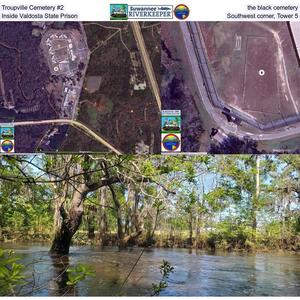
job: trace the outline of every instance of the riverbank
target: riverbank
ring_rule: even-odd
[[[133,243],[129,243],[128,248],[137,247],[153,248],[178,249],[206,250],[212,252],[218,251],[235,252],[258,252],[262,253],[269,252],[275,253],[278,251],[287,252],[300,253],[300,237],[296,237],[287,241],[283,239],[275,239],[273,238],[271,242],[266,240],[261,237],[256,239],[256,243],[245,238],[241,239],[234,239],[229,241],[221,238],[217,239],[210,236],[204,236],[198,239],[198,242],[193,236],[192,241],[188,238],[183,236],[175,236],[171,237],[164,234],[157,234],[150,243],[143,234]],[[50,249],[52,239],[52,235],[48,233],[16,232],[3,235],[0,241],[2,243],[14,244],[20,242],[31,243],[29,242],[48,244]],[[117,233],[106,234],[103,238],[102,245],[100,245],[97,231],[93,238],[89,238],[87,232],[83,231],[79,231],[73,238],[72,245],[79,246],[89,245],[107,247],[118,247]]]
[[[161,277],[159,267],[164,259],[175,269],[168,279],[168,287],[159,295],[164,296],[298,296],[300,292],[300,255],[280,252],[276,253],[242,253],[217,251],[213,253],[205,251],[188,249],[153,248],[145,249],[140,257],[141,249],[136,247],[120,251],[115,247],[106,247],[102,249],[97,246],[75,246],[71,248],[71,252],[62,265],[57,259],[53,259],[48,253],[49,245],[22,243],[5,244],[7,250],[13,244],[16,255],[20,257],[20,263],[27,264],[27,275],[32,277],[32,271],[36,272],[35,289],[24,289],[32,296],[61,296],[65,294],[66,282],[55,280],[66,266],[73,266],[77,264],[84,264],[92,267],[96,275],[80,283],[72,293],[78,296],[150,296],[152,283],[157,283]],[[124,281],[128,276],[127,283],[123,285]]]

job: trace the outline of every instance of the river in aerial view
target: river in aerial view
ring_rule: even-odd
[[[218,252],[214,254],[203,251],[190,251],[186,249],[145,249],[138,261],[142,248],[136,248],[120,251],[115,248],[106,248],[102,250],[94,246],[72,247],[69,256],[58,258],[50,257],[48,253],[49,245],[33,244],[0,244],[1,248],[13,249],[20,258],[19,262],[26,265],[26,274],[29,285],[21,289],[20,295],[49,296],[70,295],[91,296],[134,296],[151,295],[152,283],[158,283],[161,278],[159,267],[163,260],[167,260],[174,268],[174,272],[170,276],[168,280],[168,287],[161,292],[160,296],[300,296],[300,254],[290,253],[230,253]],[[73,266],[78,264],[89,265],[95,272],[94,276],[81,281],[75,288],[70,288],[66,283],[68,279],[65,271],[69,266]]]

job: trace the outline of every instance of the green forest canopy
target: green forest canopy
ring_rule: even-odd
[[[51,252],[58,254],[67,254],[72,243],[92,243],[102,245],[117,245],[122,248],[132,245],[171,247],[220,248],[229,250],[233,249],[280,248],[294,250],[300,250],[300,207],[299,203],[300,189],[300,157],[291,155],[271,156],[244,155],[210,156],[125,156],[103,155],[36,155],[30,156],[3,157],[1,161],[0,182],[0,241],[27,240],[45,240],[51,242]]]

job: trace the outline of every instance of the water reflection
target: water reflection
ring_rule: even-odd
[[[167,260],[175,269],[174,273],[170,275],[168,288],[161,293],[162,296],[300,296],[300,255],[283,253],[279,254],[273,254],[217,253],[213,254],[209,252],[199,251],[193,251],[186,249],[146,249],[123,289],[121,289],[122,284],[141,253],[141,249],[124,250],[120,252],[116,249],[110,248],[101,249],[97,247],[72,248],[69,256],[59,257],[52,257],[48,255],[48,246],[24,245],[15,245],[12,247],[22,258],[23,263],[35,262],[28,272],[28,276],[34,269],[35,277],[35,288],[25,291],[31,295],[38,296],[60,296],[64,295],[93,296],[115,296],[120,295],[135,296],[150,295],[152,283],[157,283],[161,277],[159,267],[163,260]],[[91,277],[80,283],[74,288],[67,285],[68,278],[65,270],[69,267],[80,263],[90,265],[96,273],[96,277]]]
[[[69,256],[50,256],[50,260],[52,264],[52,277],[49,282],[49,296],[77,296],[78,294],[77,288],[73,286],[67,285],[68,280],[68,275],[67,271],[70,265],[69,260]]]

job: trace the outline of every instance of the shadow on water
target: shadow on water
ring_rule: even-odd
[[[189,249],[146,249],[123,287],[122,284],[132,269],[141,253],[141,248],[136,248],[120,251],[113,248],[101,248],[89,246],[83,247],[72,247],[71,251],[69,256],[58,257],[48,256],[48,246],[12,244],[4,247],[14,250],[21,258],[20,262],[27,265],[27,275],[35,274],[33,289],[29,287],[23,294],[35,296],[116,296],[120,295],[133,296],[149,296],[152,283],[158,283],[161,278],[159,267],[163,260],[167,260],[174,268],[174,272],[170,275],[167,288],[162,292],[160,296],[300,296],[300,255],[287,253],[238,253],[197,251]],[[70,266],[74,266],[82,263],[91,267],[95,273],[95,277],[90,277],[73,287],[67,285],[68,279],[66,270]]]
[[[62,256],[55,256],[49,255],[52,266],[52,278],[49,283],[49,296],[77,296],[78,294],[77,288],[73,286],[67,285],[68,280],[69,280],[67,271],[70,265],[69,260],[69,256],[66,255]]]

